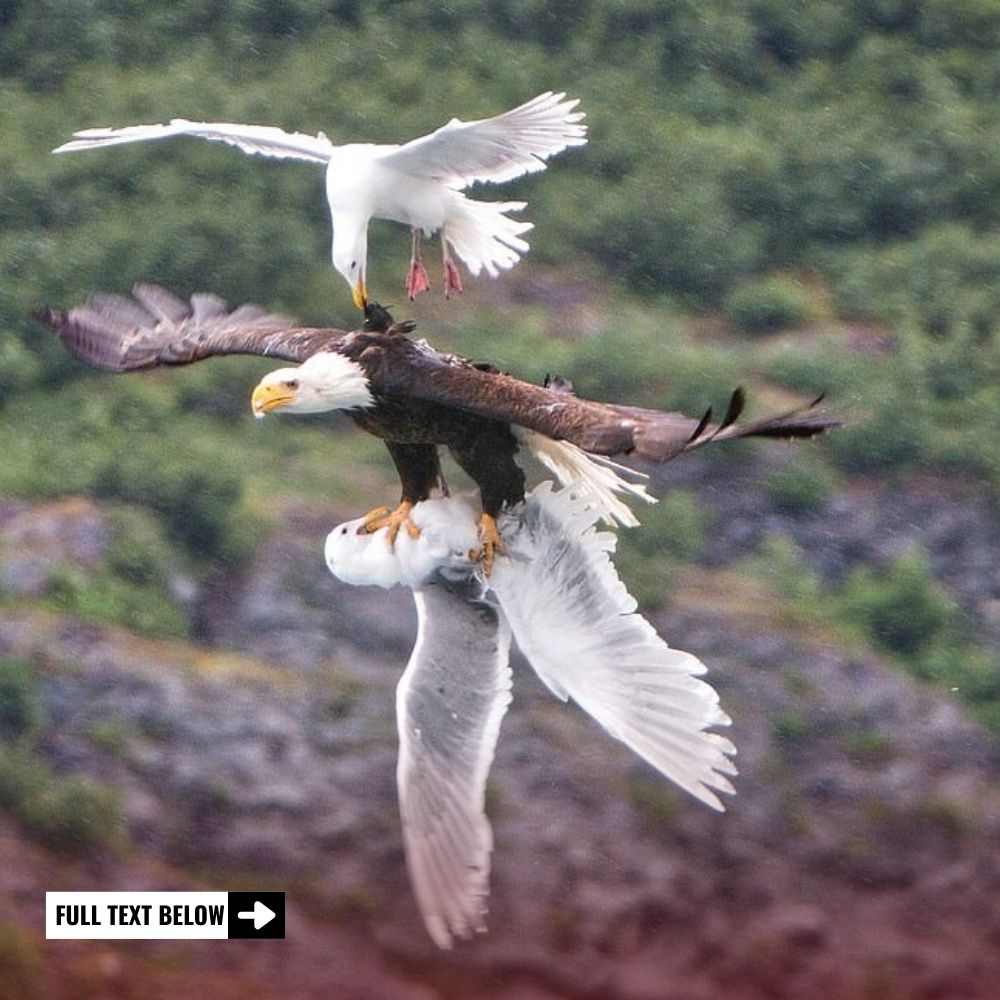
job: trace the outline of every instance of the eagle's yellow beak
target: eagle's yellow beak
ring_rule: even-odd
[[[259,418],[272,411],[288,405],[294,401],[296,395],[287,387],[278,383],[259,383],[252,393],[251,403],[254,415]]]
[[[364,310],[368,301],[368,296],[366,284],[363,277],[352,287],[353,300],[357,308]]]

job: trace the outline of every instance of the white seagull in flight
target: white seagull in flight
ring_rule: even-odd
[[[419,251],[419,238],[441,230],[445,297],[463,290],[453,251],[475,276],[484,268],[492,277],[514,265],[529,246],[521,235],[532,228],[530,223],[513,220],[505,214],[523,209],[525,202],[485,202],[469,199],[461,192],[475,182],[501,183],[545,168],[547,158],[571,146],[586,144],[584,113],[574,110],[579,101],[548,91],[521,106],[493,118],[465,123],[456,118],[432,133],[401,145],[359,143],[335,146],[325,134],[288,133],[274,126],[192,122],[176,118],[168,124],[140,125],[122,128],[93,128],[74,133],[74,139],[54,150],[55,154],[187,134],[232,145],[250,154],[320,163],[327,167],[326,190],[333,224],[332,263],[350,284],[356,306],[365,309],[369,300],[366,281],[367,229],[370,218],[384,218],[402,223],[412,228],[412,254],[405,288],[411,299],[430,287]]]
[[[330,571],[347,584],[412,587],[418,615],[418,637],[396,693],[399,750],[397,778],[407,866],[421,913],[431,937],[442,949],[485,928],[493,833],[484,809],[486,783],[504,714],[511,699],[510,647],[512,638],[548,688],[563,701],[570,699],[664,776],[713,809],[724,809],[720,794],[732,794],[734,744],[712,729],[730,724],[714,689],[699,678],[706,668],[695,656],[669,646],[640,614],[611,562],[616,536],[597,529],[602,510],[589,498],[544,481],[502,517],[506,552],[497,559],[488,581],[467,555],[478,539],[475,511],[462,497],[431,498],[412,508],[422,533],[415,539],[403,531],[393,548],[385,543],[386,528],[367,534],[361,518],[338,526],[328,535],[324,554]]]

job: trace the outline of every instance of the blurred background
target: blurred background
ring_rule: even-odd
[[[803,997],[886,1000],[994,997],[1000,971],[1000,447],[1000,7],[991,0],[452,0],[197,0],[6,0],[0,16],[0,998],[592,998],[630,1000]],[[410,307],[402,293],[409,234],[394,224],[373,223],[369,286],[434,343],[536,380],[559,372],[587,396],[698,413],[745,385],[753,415],[825,394],[850,426],[815,443],[721,445],[651,472],[660,501],[620,543],[620,571],[663,636],[708,664],[740,746],[738,795],[724,816],[685,798],[573,708],[557,703],[521,664],[487,796],[496,836],[489,936],[441,954],[426,937],[406,882],[395,796],[394,688],[415,634],[410,595],[344,588],[326,574],[321,543],[334,523],[395,499],[398,486],[383,447],[339,418],[251,420],[248,392],[270,363],[235,358],[121,378],[84,370],[27,314],[38,303],[67,308],[95,290],[126,292],[137,279],[264,304],[315,324],[353,326],[358,316],[331,265],[321,169],[257,159],[191,139],[55,158],[47,154],[79,128],[184,118],[272,124],[343,140],[405,141],[449,120],[493,115],[550,88],[581,97],[591,142],[556,158],[547,172],[480,197],[528,199],[532,251],[511,275],[467,281],[465,296],[442,303],[436,251],[427,255],[434,291]],[[44,942],[44,889],[284,888],[289,894],[287,942]]]

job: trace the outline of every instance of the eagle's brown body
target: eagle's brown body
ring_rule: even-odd
[[[384,440],[396,467],[402,486],[402,500],[416,503],[428,497],[436,489],[446,489],[440,465],[439,446],[445,446],[458,464],[479,486],[484,511],[496,517],[504,505],[519,502],[524,497],[525,475],[515,460],[519,444],[507,424],[472,414],[460,413],[440,405],[409,401],[395,397],[377,397],[376,405],[370,409],[350,412],[349,416],[361,428]]]
[[[411,327],[386,322],[381,329],[346,332],[338,329],[302,328],[291,320],[248,305],[231,312],[217,296],[197,295],[188,303],[153,285],[136,285],[133,300],[104,295],[91,296],[86,305],[64,312],[45,308],[38,317],[56,329],[67,348],[90,365],[117,372],[188,363],[219,354],[250,354],[302,362],[324,352],[338,353],[362,369],[372,397],[371,404],[348,411],[359,427],[385,440],[402,480],[403,499],[415,504],[443,484],[437,448],[444,446],[480,488],[485,513],[492,515],[524,497],[524,475],[515,459],[519,443],[513,429],[522,428],[600,456],[629,455],[660,463],[708,442],[746,436],[811,437],[840,422],[808,407],[746,423],[737,422],[743,406],[743,392],[737,390],[721,423],[712,425],[709,412],[701,418],[579,399],[564,384],[539,386],[433,348],[406,335]]]

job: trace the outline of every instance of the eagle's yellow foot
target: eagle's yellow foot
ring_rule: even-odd
[[[410,539],[417,539],[420,535],[420,528],[409,516],[414,504],[408,501],[401,501],[398,507],[391,511],[386,507],[377,508],[366,515],[360,530],[365,533],[373,533],[388,526],[387,542],[393,546],[401,528],[405,526]]]
[[[506,550],[497,526],[495,518],[489,514],[483,513],[479,520],[479,532],[480,548],[469,552],[469,558],[474,561],[482,561],[485,576],[490,577],[496,554],[505,552]]]

